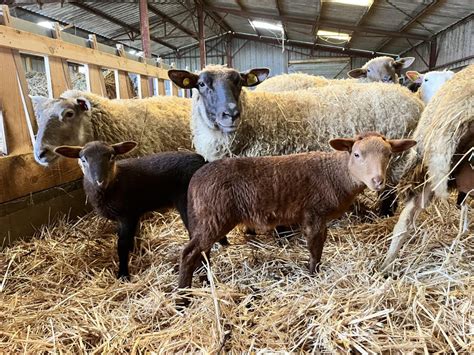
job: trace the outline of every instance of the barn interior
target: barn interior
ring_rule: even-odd
[[[0,20],[0,278],[0,352],[85,353],[218,352],[411,353],[473,353],[473,287],[472,262],[474,247],[472,196],[464,201],[468,208],[461,213],[455,195],[424,210],[390,277],[376,271],[386,252],[401,209],[390,218],[381,218],[372,211],[376,196],[363,201],[370,207],[362,217],[354,211],[331,223],[321,273],[310,277],[306,265],[308,258],[305,241],[297,228],[286,238],[276,238],[270,233],[250,237],[239,227],[230,233],[231,248],[214,247],[212,267],[201,269],[200,275],[210,280],[193,284],[190,308],[177,309],[176,279],[181,249],[189,238],[177,212],[155,212],[145,216],[140,229],[139,244],[129,261],[134,275],[129,283],[115,279],[117,266],[115,224],[97,215],[87,201],[82,185],[83,174],[76,161],[61,158],[46,166],[39,165],[33,152],[39,123],[31,95],[57,99],[68,89],[93,93],[111,100],[171,96],[192,100],[192,90],[180,88],[169,79],[168,71],[174,68],[196,73],[212,63],[244,71],[254,68],[270,68],[270,77],[299,72],[332,80],[344,80],[352,70],[377,57],[416,58],[408,70],[423,73],[448,70],[458,73],[474,64],[474,3],[470,0],[183,0],[95,1],[3,1]]]

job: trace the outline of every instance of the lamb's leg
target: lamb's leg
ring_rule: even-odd
[[[185,226],[188,231],[189,231],[189,227],[187,205],[187,194],[183,194],[183,195],[179,197],[176,203],[176,207]],[[227,246],[230,244],[227,238],[224,234],[224,237],[218,241],[223,246]]]
[[[410,232],[413,228],[417,217],[421,210],[427,207],[429,204],[433,195],[431,188],[427,185],[421,193],[409,199],[400,215],[399,219],[393,230],[392,242],[391,243],[385,259],[380,269],[384,273],[394,261],[399,251],[406,240]]]
[[[398,206],[397,199],[396,200],[397,194],[397,193],[396,189],[392,188],[389,187],[379,194],[379,199],[380,203],[379,208],[379,216],[382,217],[388,217],[393,216]]]
[[[129,253],[133,248],[134,242],[134,238],[137,228],[139,222],[139,218],[128,218],[119,221],[118,241],[117,245],[119,260],[119,265],[118,278],[123,278],[128,280],[129,276],[128,263]]]
[[[326,239],[327,233],[327,227],[324,220],[320,217],[316,217],[304,224],[304,230],[307,241],[308,247],[310,254],[309,274],[314,274],[315,271],[319,273],[319,270],[323,248]]]
[[[456,203],[458,207],[461,207],[461,205],[466,198],[467,194],[463,192],[459,191],[458,194]]]

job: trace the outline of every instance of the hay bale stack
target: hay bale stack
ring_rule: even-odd
[[[303,238],[294,238],[282,244],[265,234],[248,240],[234,231],[230,236],[231,246],[214,250],[212,257],[213,287],[194,282],[192,305],[183,312],[176,309],[177,265],[181,249],[189,239],[177,213],[155,214],[141,224],[141,248],[131,256],[131,266],[134,276],[131,282],[118,282],[112,271],[117,260],[114,250],[116,240],[113,225],[92,214],[74,223],[61,223],[55,227],[44,227],[38,237],[30,241],[22,241],[0,252],[1,291],[0,296],[0,353],[94,353],[198,352],[215,353],[221,351],[238,353],[268,351],[346,353],[409,353],[414,351],[429,353],[472,353],[472,290],[474,286],[471,263],[465,252],[474,249],[474,238],[467,236],[456,238],[458,211],[453,205],[440,206],[439,215],[433,209],[421,216],[424,228],[418,230],[397,278],[386,279],[373,272],[373,267],[382,257],[386,234],[392,229],[395,218],[380,220],[376,223],[354,225],[351,219],[344,220],[329,230],[321,273],[313,277],[307,274],[307,250]]]
[[[76,90],[87,91],[87,85],[86,78],[85,74],[84,74],[80,72],[71,72],[71,78],[72,88]]]
[[[116,99],[117,97],[117,92],[115,80],[115,74],[113,70],[107,70],[104,75],[104,80],[106,89],[107,97],[110,99]],[[133,82],[131,78],[127,74],[127,79],[130,86],[134,91],[135,89],[135,96],[138,96],[138,91],[137,87],[136,89]]]

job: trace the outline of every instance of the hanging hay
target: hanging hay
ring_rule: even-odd
[[[28,86],[29,95],[36,96],[42,96],[47,97],[49,96],[48,91],[48,87],[46,73],[34,71],[29,71],[25,73]]]
[[[139,251],[133,254],[130,263],[133,282],[121,282],[114,279],[117,265],[113,224],[91,214],[73,223],[60,222],[56,227],[44,227],[36,238],[2,250],[0,261],[0,352],[15,353],[61,352],[66,353],[116,353],[173,352],[264,351],[386,353],[473,353],[473,274],[474,236],[458,234],[459,211],[451,204],[434,205],[421,215],[419,228],[397,264],[395,277],[386,279],[373,270],[382,261],[396,217],[367,224],[354,224],[351,216],[331,226],[323,255],[321,272],[314,277],[307,274],[308,253],[303,239],[298,236],[288,241],[262,235],[246,239],[236,230],[230,235],[231,247],[215,247],[212,254],[212,283],[202,286],[195,277],[192,302],[187,310],[176,309],[177,262],[187,236],[177,213],[153,214],[142,223]]]

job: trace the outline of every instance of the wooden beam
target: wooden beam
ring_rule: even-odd
[[[407,29],[414,23],[416,22],[422,17],[429,11],[433,9],[436,5],[440,5],[438,0],[433,0],[433,1],[425,6],[413,17],[404,25],[397,31],[401,33],[403,32]],[[392,39],[393,38],[388,38],[388,39],[378,46],[376,50],[379,51],[383,49]]]
[[[226,55],[227,67],[232,68],[233,64],[233,58],[232,51],[233,43],[232,36],[230,33],[227,35],[226,42]]]
[[[68,65],[65,59],[60,58],[56,57],[48,57],[44,64],[49,66],[49,76],[51,81],[52,97],[57,98],[66,90],[72,89],[72,85],[69,73]]]
[[[149,20],[148,7],[147,0],[139,0],[140,25],[140,30],[142,45],[144,56],[144,58],[151,58],[150,37]],[[149,93],[153,91],[153,79],[149,77],[148,83],[148,87],[145,91]],[[143,95],[143,90],[144,89],[140,88],[140,90]],[[138,84],[141,86],[141,82]]]
[[[278,14],[281,18],[283,16],[283,12],[281,6],[280,0],[276,0],[276,5],[278,13]],[[286,24],[282,22],[283,30],[283,38],[288,38],[287,35]]]
[[[326,27],[350,31],[354,31],[366,33],[379,34],[385,36],[401,38],[407,38],[419,40],[427,40],[427,37],[415,34],[405,33],[399,33],[395,31],[389,31],[380,29],[361,26],[353,26],[355,25],[320,20],[320,27]],[[209,6],[208,10],[236,15],[246,18],[261,18],[274,20],[278,20],[284,22],[296,23],[308,25],[314,25],[314,19],[304,18],[289,16],[283,16],[273,15],[266,13],[249,12],[235,9],[213,6]]]
[[[148,9],[155,14],[160,17],[165,21],[168,22],[183,32],[197,40],[199,39],[197,33],[187,28],[175,20],[171,17],[162,12],[157,8],[151,4],[148,4]]]
[[[234,32],[230,25],[225,21],[225,19],[216,12],[212,10],[210,10],[211,5],[210,7],[207,3],[206,0],[197,0],[197,2],[201,2],[204,7],[206,13],[222,28],[223,32]]]
[[[68,59],[79,63],[94,64],[103,67],[126,70],[127,71],[143,75],[156,77],[166,79],[168,79],[167,70],[126,58],[84,47],[63,41],[58,44],[58,40],[0,25],[0,46],[11,48],[34,54],[52,56],[59,58]]]
[[[430,41],[430,49],[429,60],[429,64],[428,66],[429,70],[433,70],[436,66],[438,56],[437,49],[437,42],[436,38],[435,38]]]
[[[139,28],[117,19],[110,15],[102,11],[80,2],[73,2],[71,4],[95,15],[103,18],[110,22],[118,25],[135,33],[141,33]],[[176,47],[161,39],[155,36],[150,36],[150,39],[155,42],[167,47],[177,52],[177,47]]]

